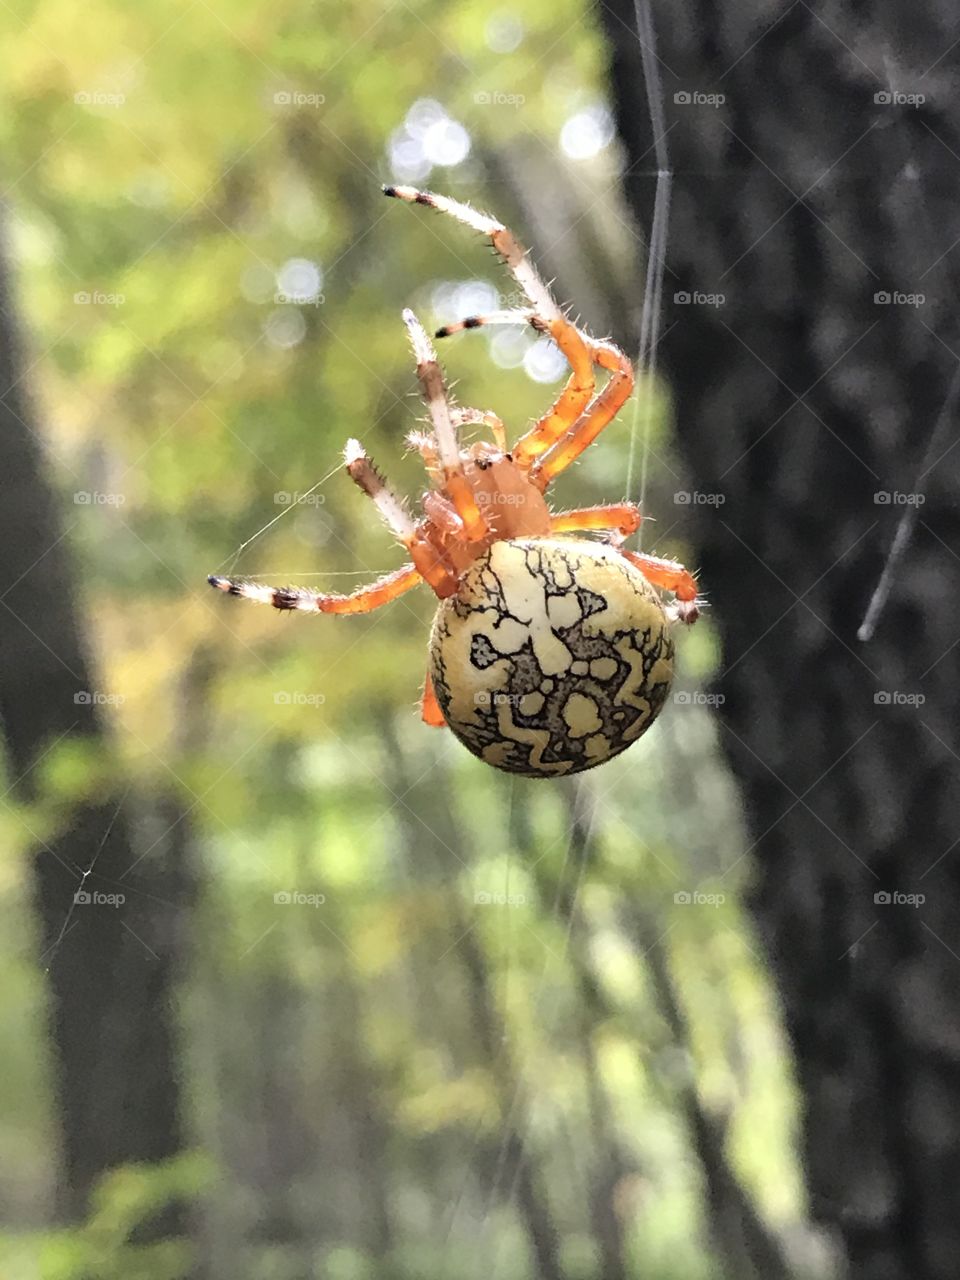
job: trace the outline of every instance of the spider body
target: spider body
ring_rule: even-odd
[[[411,563],[348,595],[263,586],[240,579],[212,576],[208,581],[222,591],[287,610],[341,614],[369,612],[425,581],[441,601],[432,632],[421,714],[426,724],[449,727],[476,756],[506,771],[542,777],[583,770],[619,754],[650,725],[664,703],[672,675],[672,622],[692,623],[698,615],[697,581],[682,565],[623,547],[642,522],[638,507],[628,501],[556,513],[544,497],[549,484],[589,446],[629,398],[634,379],[631,363],[614,344],[591,338],[566,318],[514,237],[500,222],[454,200],[406,187],[386,187],[385,194],[440,210],[487,236],[529,299],[530,309],[472,318],[438,331],[438,337],[490,323],[522,323],[550,335],[572,368],[557,402],[508,449],[505,428],[496,414],[452,407],[432,343],[412,311],[403,312],[433,430],[412,432],[407,442],[420,453],[431,484],[416,521],[387,485],[357,440],[348,441],[344,456],[346,471],[373,502],[408,554]],[[493,438],[464,446],[459,435],[468,424],[487,427]],[[657,588],[673,592],[674,602],[665,608]],[[597,368],[609,375],[597,391]]]
[[[430,643],[430,678],[445,721],[459,739],[483,761],[510,772],[539,776],[570,774],[600,764],[623,751],[648,727],[663,705],[672,680],[674,648],[663,603],[642,574],[612,547],[580,541],[535,537],[493,542],[462,577],[457,593],[442,602],[434,620]]]

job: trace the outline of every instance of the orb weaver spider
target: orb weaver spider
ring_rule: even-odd
[[[623,407],[635,384],[632,363],[612,342],[594,340],[566,318],[514,235],[500,222],[458,201],[406,186],[386,186],[384,194],[443,212],[488,238],[529,301],[529,309],[472,317],[437,330],[437,338],[490,323],[523,323],[552,338],[572,369],[557,402],[508,449],[504,423],[493,413],[452,407],[431,339],[411,310],[403,311],[433,432],[411,432],[407,443],[421,455],[431,486],[422,499],[422,517],[414,520],[356,440],[346,442],[345,470],[376,505],[384,521],[408,551],[410,563],[347,595],[266,586],[230,577],[210,576],[214,588],[279,609],[344,615],[371,612],[425,581],[441,602],[433,624],[421,716],[429,726],[448,726],[476,756],[505,771],[539,777],[577,772],[604,762],[625,749],[649,727],[667,699],[673,668],[672,622],[692,623],[698,615],[697,581],[681,564],[627,549],[622,543],[641,525],[641,510],[630,501],[553,513],[543,495],[552,481],[582,454]],[[486,425],[493,439],[461,447],[457,429],[469,424]],[[600,392],[594,388],[597,367],[610,375]],[[674,602],[666,608],[657,589],[673,592]]]

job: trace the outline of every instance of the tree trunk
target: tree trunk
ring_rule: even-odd
[[[941,0],[777,7],[653,0],[674,182],[661,362],[675,390],[678,436],[689,472],[689,501],[659,515],[661,535],[684,515],[721,641],[722,736],[742,789],[753,838],[754,910],[780,990],[804,1103],[804,1157],[813,1215],[839,1230],[857,1280],[953,1280],[960,1251],[960,983],[958,822],[960,573],[957,424],[950,421],[927,462],[923,458],[957,370],[956,268],[960,230],[960,127],[954,12]],[[648,220],[656,169],[632,0],[616,0],[598,9],[610,44],[619,129],[627,154],[626,193],[641,224]],[[873,640],[856,637],[900,515],[920,490],[919,523]],[[925,894],[920,906],[896,897]]]
[[[154,818],[163,834],[142,862],[131,841],[125,790],[111,779],[99,799],[74,806],[49,844],[37,837],[35,891],[40,919],[42,962],[48,975],[55,1062],[56,1104],[62,1128],[62,1172],[58,1210],[64,1218],[83,1217],[95,1179],[114,1166],[129,1161],[156,1161],[180,1149],[173,1030],[172,990],[180,940],[178,916],[185,901],[185,826],[178,802],[162,801]],[[103,731],[93,694],[96,687],[75,609],[64,531],[22,381],[27,373],[12,308],[5,263],[0,261],[0,469],[4,481],[0,512],[0,710],[12,795],[25,803],[37,799],[38,767],[48,752],[68,742],[94,750],[103,745]],[[124,895],[122,906],[98,904],[93,895]],[[91,901],[73,901],[80,887]],[[172,1219],[152,1231],[172,1228]]]

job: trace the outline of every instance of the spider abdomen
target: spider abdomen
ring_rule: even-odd
[[[457,593],[441,603],[434,621],[430,644],[430,671],[434,690],[447,724],[464,745],[485,762],[506,771],[534,776],[565,775],[593,767],[622,752],[650,726],[664,704],[673,676],[673,646],[668,620],[657,592],[619,552],[605,544],[552,538],[522,538],[496,542],[463,574]]]

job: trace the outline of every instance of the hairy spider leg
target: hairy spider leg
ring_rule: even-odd
[[[507,448],[506,430],[503,422],[493,411],[468,408],[453,408],[452,413],[456,426],[472,424],[478,424],[487,426],[493,436],[495,444],[502,452],[506,452]]]
[[[488,427],[492,434],[497,448],[504,453],[508,450],[505,427],[501,419],[491,411],[483,411],[466,407],[462,408],[451,406],[451,417],[455,428],[470,424],[476,424]],[[439,462],[436,444],[433,436],[426,432],[415,430],[408,433],[406,438],[408,446],[420,454],[429,477],[440,487],[443,482],[443,475]]]
[[[699,613],[696,578],[679,562],[624,549],[621,543],[639,528],[643,516],[636,504],[625,502],[558,513],[551,516],[550,533],[576,533],[590,531],[609,531],[614,534],[609,542],[654,585],[670,591],[675,595],[674,614],[679,621],[694,623]]]
[[[446,727],[446,722],[434,692],[431,675],[428,669],[426,673],[421,705],[421,717],[424,722],[432,727],[441,728]]]
[[[628,357],[614,344],[587,339],[593,361],[612,374],[606,384],[580,417],[544,456],[536,460],[530,472],[530,479],[542,491],[586,449],[619,412],[632,392],[634,384],[634,369]]]
[[[493,217],[479,212],[468,205],[437,194],[405,186],[383,186],[384,194],[411,203],[421,204],[451,216],[465,225],[489,238],[495,250],[510,271],[533,306],[534,311],[548,320],[562,318],[559,306],[533,266],[526,251],[510,230]]]
[[[677,619],[686,623],[693,623],[699,615],[698,588],[697,580],[681,563],[625,549],[620,547],[618,552],[642,572],[650,583],[673,592],[676,598],[675,611]]]
[[[442,599],[456,591],[457,577],[452,567],[445,563],[440,551],[426,538],[401,501],[390,489],[358,441],[350,439],[345,446],[344,457],[346,468],[352,479],[374,502],[389,528],[407,548],[415,567],[421,576]]]
[[[468,205],[434,193],[403,186],[384,186],[384,193],[407,202],[425,205],[447,214],[471,228],[489,237],[494,248],[533,305],[534,316],[524,316],[524,321],[551,335],[571,365],[571,375],[555,405],[522,437],[513,451],[514,461],[523,468],[529,467],[532,460],[552,447],[580,417],[587,408],[595,387],[589,340],[566,319],[549,290],[537,273],[526,250],[509,229],[492,216],[480,213]],[[438,331],[438,337],[462,328],[477,327],[485,321],[474,316],[461,325]]]
[[[638,529],[642,521],[640,509],[636,504],[626,502],[578,509],[552,514],[550,521],[550,533],[600,531],[611,532],[611,544],[617,546]]]
[[[370,612],[397,598],[421,582],[421,575],[413,565],[406,565],[347,595],[326,593],[293,587],[271,587],[236,578],[212,575],[207,579],[212,586],[229,594],[279,609],[346,615]]]
[[[587,408],[595,390],[594,364],[589,339],[564,317],[549,319],[536,314],[520,311],[503,311],[481,316],[471,316],[459,322],[438,329],[435,336],[439,339],[461,331],[493,324],[528,324],[537,331],[551,336],[569,363],[571,373],[556,402],[517,442],[511,452],[514,462],[524,470],[529,468],[534,459],[545,452],[561,439]]]
[[[417,366],[417,374],[433,425],[437,455],[443,472],[444,486],[462,522],[465,535],[470,541],[480,541],[486,537],[489,530],[465,475],[457,435],[452,421],[441,369],[431,342],[425,330],[411,310],[405,309],[402,315],[411,339]]]

